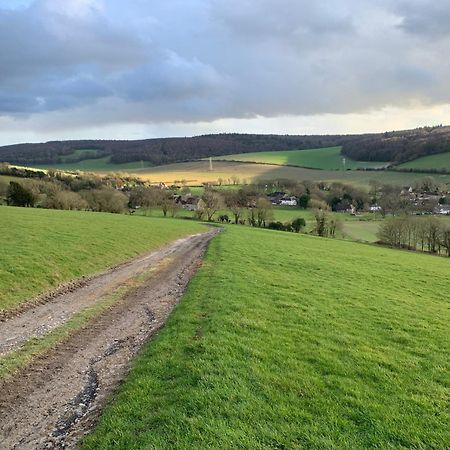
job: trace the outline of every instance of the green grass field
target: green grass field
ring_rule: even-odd
[[[13,308],[35,295],[66,281],[101,270],[144,252],[161,246],[184,235],[192,234],[206,229],[200,224],[195,222],[98,213],[19,208],[0,206],[0,227],[2,239],[2,250],[0,254],[0,311]]]
[[[443,153],[422,157],[406,163],[402,164],[396,167],[406,169],[420,169],[424,170],[429,169],[445,169],[450,171],[450,152],[446,152],[448,153]]]
[[[363,244],[240,227],[228,227],[226,231],[214,239],[202,267],[191,283],[183,300],[171,316],[166,326],[138,357],[128,379],[106,410],[93,434],[85,439],[82,449],[302,449],[445,449],[450,441],[450,361],[448,354],[450,350],[448,288],[449,259],[386,249]]]
[[[324,148],[301,150],[264,152],[244,153],[217,157],[214,159],[221,160],[251,162],[281,165],[288,165],[318,169],[335,170],[341,170],[361,168],[377,168],[382,167],[387,163],[377,162],[365,162],[355,161],[345,157],[345,165],[341,152],[341,147],[329,147]]]
[[[372,243],[378,240],[377,234],[381,223],[381,221],[344,221],[343,224],[343,230],[344,236],[350,239],[350,240],[368,242]]]
[[[37,165],[36,168],[47,169],[53,169],[75,171],[100,172],[118,172],[129,171],[149,167],[152,165],[146,161],[140,162],[134,162],[118,164],[112,163],[110,161],[110,156],[105,157],[92,159],[87,159],[77,162],[64,162],[56,164],[44,165]]]

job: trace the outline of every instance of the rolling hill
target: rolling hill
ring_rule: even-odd
[[[382,167],[386,164],[382,162],[366,162],[356,161],[346,158],[341,155],[341,146],[335,147],[286,151],[248,153],[229,155],[214,158],[218,160],[231,161],[252,162],[268,164],[296,166],[315,169],[336,170],[358,169],[369,168],[378,168]]]
[[[403,164],[399,164],[398,168],[402,169],[423,170],[444,170],[450,172],[450,152],[446,152],[428,156],[425,156]]]
[[[70,164],[88,160],[97,160],[96,165],[146,162],[152,165],[162,165],[177,162],[190,161],[208,157],[232,155],[247,153],[298,150],[342,146],[342,153],[350,160],[363,162],[362,167],[367,166],[367,162],[402,163],[423,156],[450,151],[450,127],[439,126],[391,132],[356,135],[274,135],[248,134],[221,134],[179,138],[160,138],[141,140],[95,140],[55,141],[43,143],[28,143],[11,145],[0,147],[0,161],[29,166]],[[309,167],[314,167],[314,161],[309,160]],[[339,166],[339,161],[335,161],[334,166]],[[298,164],[304,165],[304,160]]]
[[[450,440],[449,389],[448,381],[450,344],[448,330],[449,316],[447,290],[450,260],[353,243],[268,231],[231,227],[212,241],[205,263],[191,283],[186,295],[162,331],[141,353],[122,389],[107,409],[94,433],[86,438],[81,448],[85,450],[142,448],[163,449],[217,448],[229,449],[306,448],[352,449],[379,448],[445,448]]]
[[[51,165],[65,163],[74,163],[88,159],[109,157],[111,163],[116,164],[145,161],[155,165],[200,159],[205,157],[244,152],[286,150],[340,145],[343,141],[344,136],[301,136],[234,134],[218,134],[181,138],[163,138],[131,141],[113,140],[56,141],[36,144],[19,144],[0,147],[0,161],[29,166],[42,165]],[[352,138],[348,135],[347,140]]]

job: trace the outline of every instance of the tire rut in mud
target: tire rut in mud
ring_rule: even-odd
[[[127,374],[130,361],[148,340],[153,335],[163,326],[168,316],[183,295],[190,279],[199,266],[210,239],[217,233],[217,228],[206,233],[189,237],[171,253],[170,262],[141,285],[128,294],[121,300],[92,321],[89,326],[79,331],[46,355],[37,359],[31,366],[23,370],[15,377],[0,384],[0,449],[30,449],[73,448],[81,436],[89,431],[95,423],[107,399]]]

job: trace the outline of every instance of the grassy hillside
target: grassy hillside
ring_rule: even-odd
[[[344,221],[343,224],[343,228],[342,230],[345,236],[351,240],[369,242],[373,243],[378,240],[377,234],[380,226],[381,221]]]
[[[129,171],[151,166],[151,164],[145,161],[141,162],[133,162],[118,164],[110,163],[110,156],[99,158],[82,160],[78,162],[65,162],[57,164],[43,165],[37,165],[36,168],[49,169],[51,168],[61,170],[100,172],[108,172]]]
[[[184,235],[195,233],[205,229],[200,224],[192,222],[99,213],[19,208],[0,206],[0,227],[2,238],[2,250],[0,254],[0,310],[9,309],[37,294],[68,280],[98,271],[141,253],[161,246]]]
[[[410,184],[415,180],[423,178],[425,174],[415,173],[406,173],[391,171],[351,171],[317,170],[298,167],[223,161],[213,161],[213,170],[209,170],[209,161],[193,161],[195,162],[179,163],[155,167],[141,170],[133,170],[132,172],[144,179],[153,182],[164,182],[170,184],[176,181],[186,180],[188,185],[199,185],[205,182],[217,182],[220,178],[226,182],[236,175],[240,182],[250,182],[254,180],[270,180],[281,179],[322,181],[340,181],[362,185],[368,185],[370,180],[377,180],[381,182],[402,185]],[[434,175],[436,179],[443,183],[450,183],[450,175]]]
[[[301,150],[285,151],[263,152],[237,154],[218,157],[215,159],[234,161],[252,162],[281,165],[290,165],[311,168],[333,170],[341,170],[361,168],[372,168],[383,167],[386,163],[355,161],[345,157],[345,165],[341,152],[341,147],[329,147],[324,148]]]
[[[450,440],[449,385],[450,351],[448,292],[450,260],[341,241],[260,230],[232,227],[213,240],[204,264],[190,285],[187,294],[158,336],[145,349],[136,362],[128,380],[103,416],[97,430],[84,441],[83,449],[266,449],[270,448],[287,449],[446,448]]]
[[[423,170],[430,169],[445,169],[450,171],[450,152],[446,152],[448,153],[443,153],[422,157],[406,163],[402,164],[398,166],[399,168],[412,169],[419,169]]]

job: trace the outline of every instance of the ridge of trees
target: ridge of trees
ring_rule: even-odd
[[[70,157],[71,163],[86,159],[87,152],[89,158],[109,156],[112,163],[124,163],[143,160],[158,165],[197,159],[206,157],[260,151],[271,151],[315,148],[341,145],[345,139],[351,139],[351,135],[346,137],[337,135],[311,136],[241,134],[217,134],[191,137],[160,138],[141,140],[94,140],[54,141],[43,143],[29,143],[17,144],[0,147],[0,160],[14,164],[30,165],[35,164],[54,164],[63,162],[61,158]],[[74,154],[77,150],[86,150],[78,155]],[[95,149],[96,153],[87,151]]]
[[[352,159],[362,161],[380,161],[389,162],[393,165],[413,160],[420,157],[439,153],[450,152],[450,127],[445,127],[440,125],[433,127],[425,127],[412,130],[385,132],[385,133],[361,135],[353,139],[344,141],[342,148],[342,154]]]

